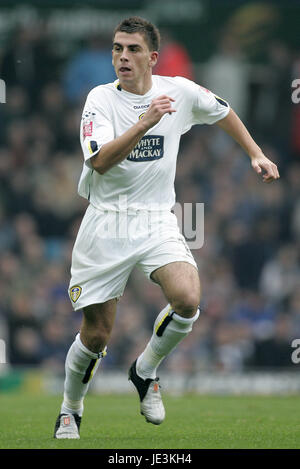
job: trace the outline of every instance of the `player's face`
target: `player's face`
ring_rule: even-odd
[[[117,32],[114,38],[112,54],[112,61],[116,74],[119,79],[121,85],[124,84],[130,87],[141,80],[148,79],[151,75],[153,66],[156,64],[158,53],[154,51],[150,51],[148,46],[142,34],[138,33],[129,34],[124,32]]]

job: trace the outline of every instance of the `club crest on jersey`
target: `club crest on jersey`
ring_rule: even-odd
[[[162,158],[164,155],[164,136],[154,135],[146,135],[141,139],[131,152],[127,158],[127,160],[135,162],[139,162],[155,160]]]
[[[80,286],[77,285],[70,288],[70,296],[71,300],[75,303],[81,295],[82,289]]]

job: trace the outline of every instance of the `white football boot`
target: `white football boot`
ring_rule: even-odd
[[[165,411],[161,396],[159,383],[158,385],[159,378],[151,379],[149,378],[144,380],[137,375],[136,368],[136,360],[132,365],[129,370],[129,378],[132,382],[136,388],[139,394],[140,400],[140,408],[141,414],[145,416],[146,421],[151,423],[157,425],[161,424],[165,418]]]
[[[59,439],[80,439],[79,430],[81,421],[81,417],[76,414],[59,414],[59,415],[56,421],[54,433],[54,438]]]

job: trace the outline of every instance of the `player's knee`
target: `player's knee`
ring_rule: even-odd
[[[172,308],[177,314],[183,317],[190,318],[194,316],[197,312],[200,301],[200,296],[198,293],[192,292],[188,292],[173,300],[175,301],[171,302]]]

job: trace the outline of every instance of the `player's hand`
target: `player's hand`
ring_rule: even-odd
[[[163,116],[168,113],[171,114],[177,111],[172,108],[172,104],[176,100],[166,95],[162,95],[152,101],[148,109],[143,118],[143,123],[150,128],[157,124]]]
[[[251,163],[252,167],[256,172],[258,174],[262,174],[263,178],[263,182],[269,183],[273,181],[278,179],[280,177],[277,165],[270,160],[261,152],[261,153],[256,156],[251,158]]]

